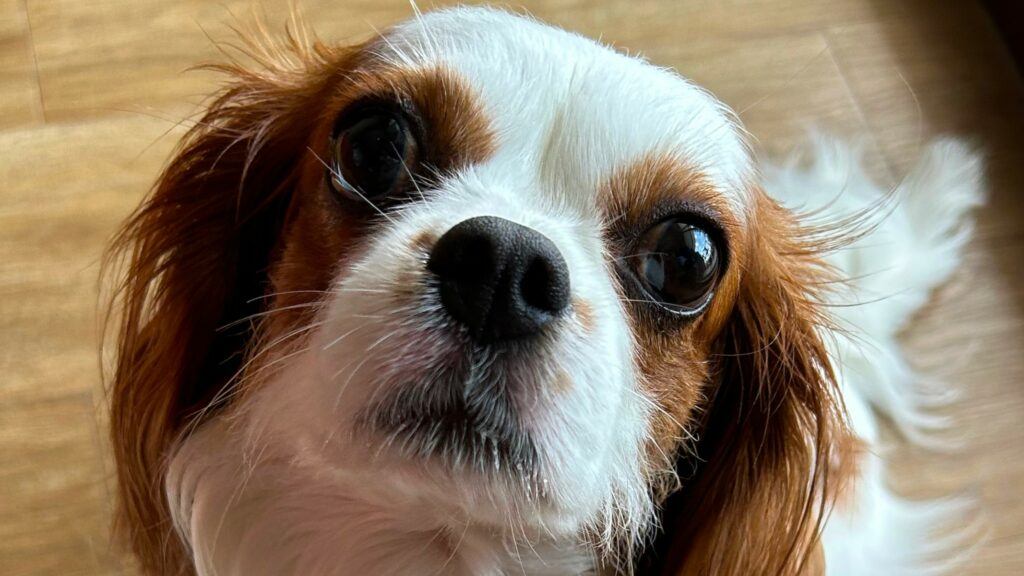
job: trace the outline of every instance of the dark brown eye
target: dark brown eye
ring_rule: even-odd
[[[407,122],[401,114],[378,108],[366,108],[346,118],[336,131],[332,141],[333,166],[330,175],[330,182],[335,191],[347,197],[367,200],[387,195],[401,188],[408,180],[410,171],[414,169],[416,146]]]
[[[714,237],[706,229],[682,219],[674,218],[660,222],[646,231],[640,242],[637,256],[634,260],[635,271],[648,295],[670,311],[686,315],[701,312],[710,299],[719,277],[720,256]]]

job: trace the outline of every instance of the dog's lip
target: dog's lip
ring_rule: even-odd
[[[385,445],[395,447],[402,457],[421,461],[439,460],[451,468],[464,468],[468,465],[481,471],[495,472],[508,467],[533,469],[537,455],[530,435],[513,414],[488,422],[483,420],[478,412],[459,402],[438,407],[404,402],[393,395],[366,408],[358,419],[358,430],[382,441]]]
[[[537,455],[530,427],[532,404],[523,400],[529,388],[527,363],[532,353],[519,358],[448,335],[411,333],[404,336],[402,357],[409,361],[398,360],[369,403],[359,408],[354,430],[372,443],[380,442],[401,457],[420,461],[441,460],[445,467],[460,469],[469,464],[481,471],[492,473],[496,469],[511,467],[531,469],[536,465]]]

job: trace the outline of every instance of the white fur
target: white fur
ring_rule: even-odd
[[[405,70],[443,64],[471,82],[499,134],[498,152],[488,161],[449,176],[420,203],[393,213],[338,280],[305,347],[277,354],[252,393],[185,439],[171,460],[166,487],[176,526],[191,549],[200,575],[373,574],[578,574],[597,569],[601,547],[640,537],[650,526],[654,511],[643,474],[645,436],[652,402],[637,386],[629,327],[606,266],[596,188],[616,170],[647,154],[670,152],[706,174],[743,223],[753,166],[734,116],[710,95],[672,73],[622,55],[575,35],[499,11],[461,8],[426,14],[387,33],[374,49],[382,60]],[[541,473],[524,495],[516,472],[453,474],[442,466],[408,463],[395,448],[352,435],[357,412],[451,349],[433,295],[406,290],[424,274],[425,255],[410,240],[426,229],[442,233],[464,218],[492,214],[535,228],[554,241],[568,263],[574,299],[584,299],[595,312],[591,333],[572,315],[552,343],[549,361],[524,368],[523,378],[549,382],[558,368],[570,376],[568,389],[530,398],[530,428],[538,443]],[[967,164],[967,153],[947,146],[903,186],[905,199],[896,214],[838,264],[851,276],[867,270],[856,258],[874,258],[869,264],[899,263],[897,255],[915,263],[909,292],[846,320],[886,352],[883,370],[875,370],[874,357],[841,340],[835,352],[844,364],[844,385],[855,423],[867,441],[876,441],[870,409],[881,409],[902,420],[918,422],[920,412],[892,334],[951,269],[925,265],[953,260],[966,236],[945,234],[977,197],[972,172],[950,187],[951,171]],[[833,547],[835,529],[827,534],[829,560],[865,554],[893,558],[887,521],[904,522],[894,507],[874,505],[885,500],[873,459],[863,499],[870,518],[850,518],[851,550]],[[845,161],[856,184],[843,199],[856,205],[879,194],[842,152],[822,156],[811,172],[771,171],[768,188],[778,195],[840,192]],[[920,199],[938,184],[957,192],[931,204]],[[892,284],[856,284],[852,296],[868,297]],[[872,252],[872,242],[893,240],[895,249]],[[920,543],[924,532],[915,524],[908,542]],[[872,371],[870,377],[854,377],[853,368]]]
[[[809,168],[798,168],[797,157],[781,167],[768,166],[765,171],[767,192],[797,210],[824,209],[819,219],[832,222],[875,206],[881,206],[869,220],[870,232],[848,247],[831,254],[829,260],[849,282],[832,297],[833,313],[847,333],[832,334],[832,355],[836,359],[842,391],[852,425],[868,448],[857,480],[855,502],[836,511],[825,528],[824,541],[829,575],[853,576],[881,574],[903,576],[947,573],[960,559],[951,554],[971,538],[971,529],[963,529],[953,536],[939,536],[966,512],[970,504],[960,498],[929,502],[908,502],[888,492],[885,477],[885,447],[879,435],[877,413],[888,417],[908,439],[934,445],[927,433],[946,423],[927,413],[927,409],[949,399],[949,393],[940,386],[925,387],[923,379],[908,366],[896,337],[912,316],[927,300],[932,289],[946,280],[957,268],[971,229],[965,213],[982,202],[980,163],[975,154],[961,144],[951,140],[938,141],[926,149],[917,165],[890,192],[871,181],[860,164],[860,151],[819,136],[814,138]]]

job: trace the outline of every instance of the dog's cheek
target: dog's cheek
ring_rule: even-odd
[[[654,401],[658,407],[650,413],[648,458],[657,473],[659,466],[672,466],[665,459],[686,448],[686,444],[694,437],[694,412],[702,397],[708,376],[706,357],[685,337],[654,333],[653,331],[640,330],[638,336],[638,348],[636,356],[641,391]]]

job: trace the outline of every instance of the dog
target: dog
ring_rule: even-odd
[[[422,14],[354,47],[332,47],[295,32],[285,44],[253,44],[253,65],[220,65],[232,78],[184,139],[152,191],[115,240],[114,253],[123,263],[115,371],[110,384],[112,440],[117,467],[120,526],[147,575],[483,574],[929,574],[950,562],[935,555],[932,530],[962,509],[958,502],[910,503],[891,495],[884,486],[877,417],[884,414],[910,435],[921,431],[923,392],[902,357],[894,335],[956,266],[971,229],[965,215],[981,201],[981,162],[967,146],[945,139],[926,149],[918,166],[891,191],[871,182],[854,149],[817,137],[805,162],[775,167],[757,163],[739,119],[712,95],[672,72],[529,18],[490,8],[453,8]]]

